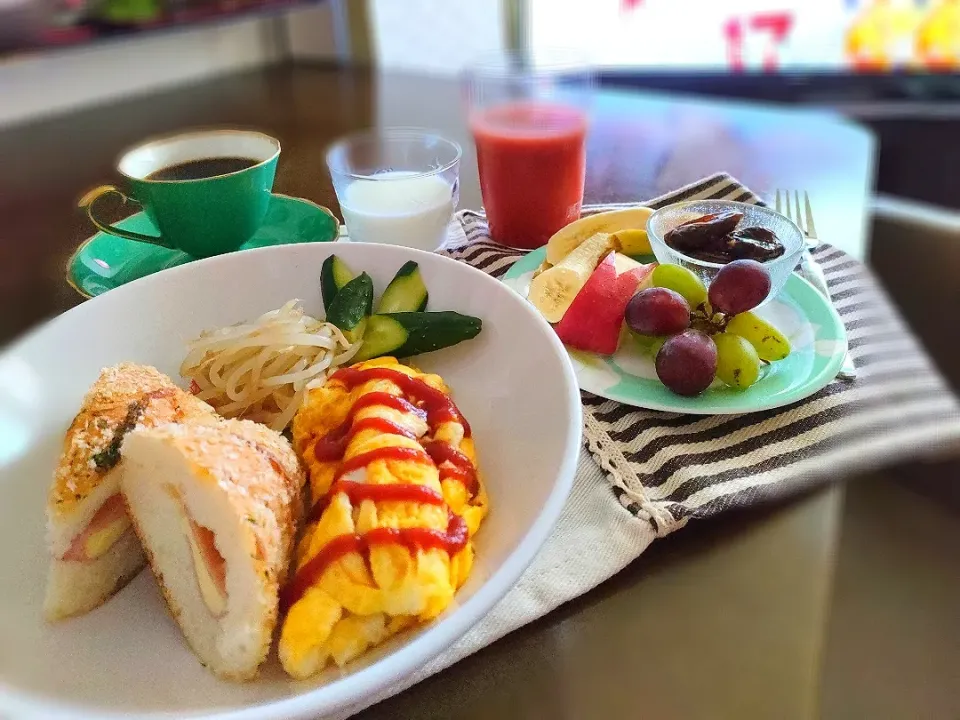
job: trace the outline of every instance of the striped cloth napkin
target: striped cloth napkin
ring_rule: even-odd
[[[586,437],[571,494],[552,534],[514,588],[458,642],[414,673],[327,719],[340,720],[400,692],[599,585],[635,560],[653,541],[687,524],[690,519],[779,498],[884,462],[960,446],[960,409],[951,392],[861,263],[826,245],[815,251],[848,332],[859,375],[853,383],[834,382],[813,397],[786,408],[747,415],[703,417],[640,410],[582,392]],[[483,214],[465,210],[459,214],[444,253],[500,278],[523,253],[491,243]],[[717,175],[643,204],[658,207],[684,199],[721,198],[759,203],[758,198],[728,175]]]
[[[846,328],[858,378],[852,382],[836,380],[810,398],[788,407],[743,415],[693,416],[638,409],[583,392],[585,439],[592,456],[608,474],[616,497],[632,514],[653,520],[660,536],[696,519],[794,494],[815,484],[956,444],[960,436],[960,410],[955,397],[865,265],[825,243],[811,253],[825,273],[832,300]],[[524,253],[491,243],[483,214],[465,210],[460,215],[464,236],[448,245],[447,254],[499,278]],[[657,208],[682,200],[719,198],[759,204],[762,200],[728,174],[718,174],[642,204]],[[623,205],[590,208],[587,212],[599,212]]]

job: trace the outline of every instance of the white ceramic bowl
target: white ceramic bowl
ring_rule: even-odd
[[[581,415],[578,385],[562,345],[532,306],[490,276],[448,258],[399,247],[334,243],[259,249],[207,259],[159,273],[97,297],[51,321],[0,355],[0,616],[0,708],[11,716],[107,718],[119,714],[256,719],[314,717],[350,706],[410,674],[457,640],[512,588],[551,531],[570,490],[580,448]],[[400,637],[345,672],[331,671],[310,682],[289,681],[271,656],[258,681],[243,686],[219,681],[197,663],[165,608],[148,570],[108,603],[85,616],[49,626],[40,618],[45,579],[44,501],[63,434],[99,368],[125,360],[153,364],[174,376],[184,353],[184,342],[204,329],[245,320],[299,297],[309,313],[321,314],[318,279],[322,261],[334,252],[355,269],[368,271],[380,292],[405,260],[417,260],[430,293],[430,308],[456,310],[483,318],[482,334],[468,343],[417,358],[417,365],[443,375],[474,431],[481,470],[491,497],[491,511],[476,538],[477,555],[472,575],[449,610],[436,621]]]

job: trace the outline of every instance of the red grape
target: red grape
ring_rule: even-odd
[[[625,318],[628,325],[633,331],[645,335],[672,335],[683,331],[689,327],[690,319],[690,306],[681,294],[667,288],[655,287],[646,289],[634,295],[627,304]]]
[[[749,311],[764,301],[771,289],[771,282],[769,274],[762,264],[754,260],[740,259],[729,263],[719,270],[708,289],[708,300],[714,310],[730,316]]]
[[[698,395],[712,383],[716,375],[717,363],[717,349],[713,341],[708,335],[696,330],[688,330],[682,333],[669,338],[663,345],[656,356],[655,364],[657,375],[663,384],[677,394],[688,396]]]

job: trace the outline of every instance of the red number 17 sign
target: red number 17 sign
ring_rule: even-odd
[[[745,68],[744,55],[744,46],[748,38],[752,40],[766,39],[762,56],[762,67],[764,71],[776,71],[779,65],[779,50],[787,40],[794,21],[792,13],[788,11],[763,12],[741,17],[730,18],[724,25],[724,32],[727,44],[727,58],[729,67],[736,71],[741,71]]]

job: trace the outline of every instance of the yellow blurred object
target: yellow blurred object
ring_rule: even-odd
[[[646,207],[638,207],[600,213],[582,218],[564,227],[552,236],[546,245],[546,261],[552,265],[557,265],[568,255],[588,239],[599,233],[615,233],[625,230],[640,230],[644,235],[631,238],[639,250],[622,250],[627,254],[646,254],[651,252],[644,228],[654,210]]]
[[[874,0],[857,15],[846,34],[845,43],[846,53],[856,69],[863,71],[887,71],[893,68],[897,61],[896,52],[901,41],[909,37],[914,32],[919,20],[918,10],[912,4],[908,7],[897,5],[888,0]]]
[[[449,606],[457,589],[466,581],[473,563],[472,539],[487,512],[487,496],[481,482],[472,496],[462,480],[439,474],[445,464],[395,457],[371,460],[359,470],[351,470],[337,480],[344,464],[366,454],[389,448],[412,454],[422,453],[436,442],[447,444],[477,466],[473,442],[459,421],[444,419],[433,427],[417,408],[399,409],[373,396],[355,410],[354,405],[363,397],[377,392],[403,397],[403,388],[391,379],[375,377],[352,386],[333,377],[324,386],[311,390],[292,424],[294,444],[308,470],[313,503],[326,503],[318,519],[307,528],[296,552],[298,573],[334,543],[384,529],[423,529],[438,533],[447,533],[454,517],[461,517],[469,538],[461,550],[451,553],[437,547],[416,547],[400,542],[370,544],[368,550],[351,550],[333,560],[291,606],[283,622],[278,653],[284,668],[294,678],[306,678],[322,670],[330,661],[341,666],[414,623],[432,619]],[[440,502],[429,503],[405,500],[362,499],[354,503],[349,493],[332,484],[345,480],[365,486],[425,486]],[[440,376],[421,373],[390,358],[380,358],[353,366],[351,371],[383,368],[418,380],[446,395],[450,393]],[[318,442],[340,432],[346,422],[350,429],[342,459],[331,461],[317,455]],[[379,422],[399,426],[398,434],[377,429]]]
[[[937,71],[950,71],[960,68],[960,0],[944,0],[930,8],[927,14],[920,22],[915,35],[915,50],[918,62],[927,69]]]

